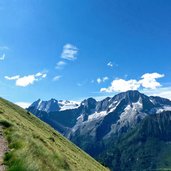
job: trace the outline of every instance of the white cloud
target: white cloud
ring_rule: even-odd
[[[0,60],[3,60],[1,61],[5,60],[5,54],[3,53],[1,57],[0,55]]]
[[[78,48],[75,46],[71,44],[66,44],[65,46],[64,44],[62,55],[61,53],[61,58],[68,60],[73,60],[77,59]]]
[[[101,90],[99,91],[104,92],[109,92],[107,93],[116,92],[121,92],[129,90],[136,90],[140,87],[139,83],[135,80],[128,80],[128,81],[121,79],[115,79],[117,80],[113,80],[111,84],[112,85],[107,88],[101,88]]]
[[[46,72],[45,74],[42,75],[42,78],[46,78],[47,76]]]
[[[150,89],[156,89],[156,88],[161,86],[161,84],[160,83],[156,81],[156,79],[164,77],[164,75],[163,74],[155,73],[148,73],[144,74],[141,78],[143,79],[139,80],[131,79],[132,80],[117,79],[113,80],[110,86],[106,88],[101,88],[100,91],[103,92],[109,92],[107,93],[116,92],[121,92],[129,90],[138,90],[140,87]]]
[[[171,86],[167,86],[169,87],[160,87],[156,89],[145,89],[142,91],[143,93],[148,95],[151,96],[158,96],[169,99],[171,100]]]
[[[36,79],[35,75],[27,75],[29,76],[25,76],[20,78],[16,80],[16,86],[26,87],[27,86],[32,84],[36,81],[38,80]]]
[[[60,61],[56,63],[56,69],[62,69],[66,64],[66,62],[62,61]]]
[[[161,86],[161,84],[160,83],[156,81],[156,79],[164,77],[164,74],[154,73],[148,73],[144,74],[141,78],[143,79],[139,81],[143,88],[144,87],[145,88],[156,89],[156,88]]]
[[[20,76],[18,75],[10,77],[8,76],[3,77],[8,80],[15,80],[19,79]]]
[[[96,80],[98,84],[102,83],[108,80],[109,78],[106,76],[102,78],[97,78],[97,80]]]
[[[103,77],[103,82],[107,81],[109,79],[106,75],[106,77]]]
[[[32,103],[26,102],[16,102],[15,104],[23,108],[24,109],[28,108],[31,104]]]
[[[99,85],[102,81],[101,78],[97,78],[97,82]]]
[[[41,72],[38,72],[38,73],[34,75],[38,77],[43,75],[42,74]]]
[[[107,63],[107,66],[112,67],[113,67],[113,65],[111,61]]]
[[[15,80],[16,82],[15,81],[16,86],[24,87],[28,86],[32,84],[34,84],[34,82],[39,81],[47,76],[47,75],[48,74],[39,72],[35,74],[34,74],[21,77],[18,75],[10,77],[8,76],[3,77],[8,80]]]
[[[53,81],[57,81],[63,76],[60,75],[58,75],[54,77],[53,80]]]
[[[48,75],[45,73],[37,72],[39,73],[35,74],[35,77],[40,77],[44,78]]]

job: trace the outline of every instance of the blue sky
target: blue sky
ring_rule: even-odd
[[[1,23],[0,32],[0,96],[15,102],[31,102],[39,98],[46,99],[54,98],[59,99],[79,100],[90,96],[99,98],[105,96],[109,96],[128,89],[137,89],[150,95],[159,95],[165,97],[171,98],[171,19],[171,0],[159,0],[152,1],[146,0],[121,0],[97,0],[88,0],[84,1],[76,0],[0,0],[0,19]]]

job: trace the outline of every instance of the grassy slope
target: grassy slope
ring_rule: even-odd
[[[103,171],[108,170],[97,162],[66,139],[49,126],[41,121],[31,114],[19,107],[1,98],[0,99],[0,124],[5,126],[4,131],[4,135],[7,139],[9,143],[10,151],[6,154],[5,158],[5,162],[8,166],[8,170],[13,171],[62,171],[66,170],[70,171]]]

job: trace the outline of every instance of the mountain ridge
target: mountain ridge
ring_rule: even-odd
[[[130,112],[135,113],[134,109],[137,109],[136,113],[137,115],[130,119],[131,124],[134,122],[138,122],[148,114],[156,113],[156,112],[160,110],[160,112],[166,110],[168,106],[170,111],[171,103],[171,101],[167,99],[158,97],[150,96],[149,97],[137,91],[128,91],[126,92],[120,93],[111,98],[109,97],[106,98],[100,101],[96,101],[95,99],[91,98],[86,99],[84,100],[78,105],[74,108],[64,110],[60,111],[58,107],[55,112],[53,109],[50,111],[46,112],[46,110],[39,110],[42,109],[37,107],[34,105],[35,101],[28,109],[29,111],[41,118],[45,121],[50,119],[51,117],[53,121],[57,122],[57,125],[63,125],[67,130],[72,128],[73,126],[73,130],[74,130],[82,124],[96,120],[102,120],[105,118],[111,117],[113,112],[115,116],[112,120],[113,123],[113,119],[119,120],[119,117],[123,117],[121,119],[127,116],[122,115],[120,115],[124,113],[124,109]],[[49,100],[51,101],[45,101],[43,102],[48,104],[48,103],[55,100],[56,104],[57,105],[58,105],[58,101],[54,99]],[[125,126],[130,123],[122,123],[125,121],[121,120],[120,122]],[[65,120],[65,118],[69,118],[70,121],[66,122],[61,120]],[[132,122],[131,119],[136,119]],[[122,133],[122,128],[117,128],[120,129]],[[118,113],[117,115],[116,117],[116,113]],[[129,116],[128,114],[127,119]],[[63,119],[60,118],[62,117]]]

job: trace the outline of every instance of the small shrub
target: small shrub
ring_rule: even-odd
[[[16,142],[14,142],[9,145],[9,146],[12,150],[12,148],[18,149],[22,147],[22,143],[18,141]]]
[[[4,109],[0,108],[0,114],[3,114],[5,112]]]
[[[5,120],[0,120],[0,125],[5,126],[3,127],[8,128],[12,126],[13,125],[9,122]]]
[[[53,135],[58,136],[56,132],[53,132]]]
[[[49,141],[50,140],[53,142],[55,142],[55,139],[53,137],[49,137]]]
[[[4,158],[5,163],[9,161],[12,157],[12,153],[10,152],[6,152]]]
[[[32,115],[31,114],[28,110],[27,113],[28,115]]]

